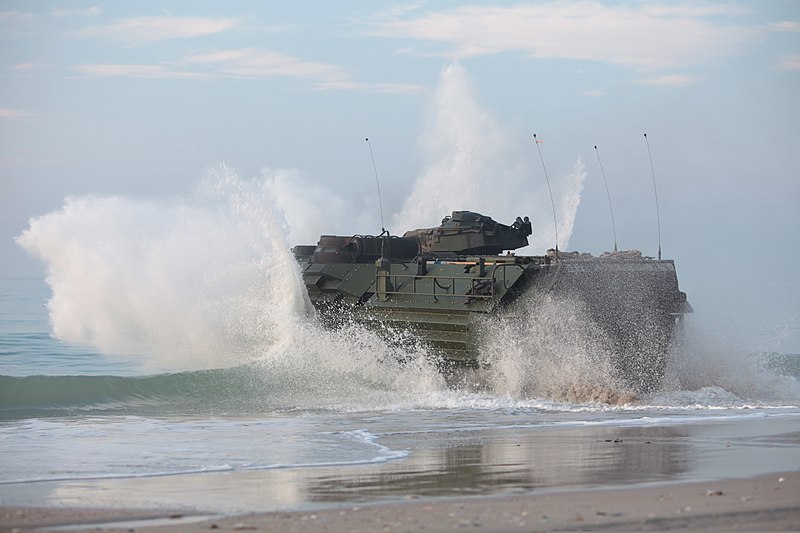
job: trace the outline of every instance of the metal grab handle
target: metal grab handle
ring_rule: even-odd
[[[507,284],[506,269],[508,267],[516,267],[520,269],[523,273],[525,269],[521,265],[515,264],[496,264],[494,269],[492,272],[492,279],[493,283],[496,281],[495,276],[498,270],[503,269],[503,286],[506,291],[510,288]]]
[[[449,291],[451,287],[455,284],[452,283],[448,286],[441,285],[439,282],[439,277],[435,276],[433,276],[433,280],[435,285],[444,290]]]

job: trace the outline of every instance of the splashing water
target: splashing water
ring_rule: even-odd
[[[518,157],[511,152],[512,145],[491,114],[479,106],[466,70],[457,62],[443,67],[431,106],[431,121],[420,141],[428,163],[425,170],[416,182],[401,211],[394,215],[394,233],[401,233],[408,229],[430,227],[437,224],[442,217],[456,210],[472,210],[486,214],[501,222],[508,222],[517,216],[532,215],[533,231],[531,246],[533,253],[542,253],[554,245],[552,211],[544,177],[538,178],[530,168],[514,162]],[[558,219],[559,248],[566,249],[573,229],[586,174],[583,162],[579,158],[573,168],[553,180],[553,193],[556,199],[556,215]]]
[[[385,407],[393,402],[401,401],[406,405],[414,405],[420,395],[446,390],[446,385],[433,360],[423,346],[410,343],[400,347],[390,345],[377,333],[351,323],[332,330],[307,321],[302,330],[302,334],[292,337],[286,345],[274,350],[259,363],[265,373],[288,384],[292,394],[301,391],[319,405],[338,410],[359,410]]]
[[[359,215],[353,215],[360,211],[336,193],[319,184],[313,183],[295,169],[272,169],[266,168],[261,171],[265,191],[271,200],[284,215],[288,232],[287,241],[293,245],[316,243],[322,234],[353,234],[355,228],[370,228],[368,211],[362,207]],[[324,216],[320,216],[320,206],[324,206]]]
[[[579,158],[573,166],[571,170],[557,177],[553,184],[553,194],[557,200],[555,205],[558,228],[558,246],[560,250],[567,250],[569,246],[569,241],[573,233],[575,220],[580,203],[585,179],[587,175],[583,161]],[[541,252],[553,247],[554,231],[554,222],[550,216],[540,216],[553,210],[550,206],[545,209],[542,205],[538,205],[536,212],[540,213],[533,236],[531,238],[531,247]]]
[[[248,362],[265,347],[285,337],[307,310],[301,278],[284,236],[282,218],[255,183],[243,183],[224,166],[210,174],[193,198],[172,202],[137,201],[121,197],[68,197],[62,210],[33,219],[29,228],[18,239],[18,244],[47,263],[47,281],[54,293],[47,306],[55,336],[70,343],[94,346],[106,353],[129,355],[149,354],[146,363],[161,368],[207,368]]]
[[[433,119],[421,141],[429,163],[423,175],[416,182],[400,213],[394,215],[395,232],[410,228],[430,226],[455,209],[467,209],[500,214],[499,208],[503,203],[496,196],[487,194],[487,189],[494,183],[504,183],[499,169],[507,168],[505,164],[497,164],[508,159],[503,157],[504,138],[492,117],[478,106],[465,70],[457,63],[453,63],[442,70],[432,104]]]
[[[573,403],[597,402],[619,404],[629,403],[635,399],[634,395],[621,386],[614,372],[612,350],[604,332],[593,322],[583,303],[563,298],[556,299],[548,295],[523,300],[512,309],[483,323],[485,332],[481,349],[483,360],[488,369],[488,381],[495,392],[523,398],[542,398]]]
[[[251,364],[269,378],[270,387],[285,386],[329,403],[348,396],[361,399],[364,390],[414,392],[444,389],[444,382],[424,350],[410,351],[388,346],[374,333],[353,325],[332,332],[316,324],[297,263],[286,240],[287,224],[274,199],[275,180],[243,181],[224,166],[209,173],[193,196],[175,201],[140,201],[119,197],[68,198],[61,210],[32,220],[30,227],[17,239],[20,245],[46,262],[52,297],[47,306],[54,335],[65,342],[94,347],[106,354],[137,357],[148,370],[194,370]]]

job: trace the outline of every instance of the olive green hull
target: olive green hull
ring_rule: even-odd
[[[353,320],[382,333],[390,343],[421,342],[443,360],[476,367],[480,359],[482,324],[487,317],[499,316],[512,321],[522,307],[535,310],[542,298],[578,301],[587,311],[586,318],[609,338],[615,354],[614,363],[621,378],[634,388],[643,391],[656,389],[663,376],[670,343],[680,317],[690,310],[684,295],[679,289],[673,262],[638,258],[608,258],[479,256],[417,262],[381,259],[366,263],[321,263],[300,259],[308,295],[323,319],[333,326],[341,322]]]

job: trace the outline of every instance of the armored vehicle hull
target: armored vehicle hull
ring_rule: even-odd
[[[654,260],[635,253],[614,253],[599,257],[551,252],[544,256],[515,256],[507,251],[526,245],[531,223],[518,218],[511,226],[500,224],[485,216],[469,212],[455,212],[436,228],[409,231],[404,237],[376,236],[322,236],[317,246],[297,246],[293,250],[301,266],[308,295],[324,321],[334,327],[344,321],[357,321],[384,333],[390,342],[410,337],[425,344],[446,364],[479,366],[482,325],[487,317],[500,316],[512,321],[522,302],[535,311],[538,300],[553,298],[579,303],[610,345],[619,379],[640,393],[658,388],[664,373],[670,342],[684,313],[692,311],[683,292],[679,290],[675,267],[672,260]]]

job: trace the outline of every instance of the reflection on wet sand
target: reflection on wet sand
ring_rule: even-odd
[[[745,477],[797,468],[797,454],[800,447],[796,416],[672,425],[599,426],[590,424],[582,427],[532,426],[489,427],[474,420],[453,429],[426,419],[425,430],[380,433],[379,444],[393,450],[409,450],[406,458],[370,465],[320,466],[118,479],[92,479],[0,485],[0,500],[6,505],[143,509],[192,509],[207,512],[245,512],[327,507],[351,503],[393,501],[412,498],[511,494],[590,487]],[[377,430],[393,422],[371,417],[361,421]]]
[[[670,480],[687,469],[689,446],[681,440],[686,435],[676,428],[653,427],[646,428],[582,429],[559,431],[506,431],[491,435],[483,435],[482,442],[460,442],[452,435],[442,437],[452,445],[439,446],[443,442],[416,443],[414,453],[407,460],[321,477],[308,485],[309,499],[317,502],[368,499],[390,495],[394,497],[476,495],[520,492],[544,488],[622,484]],[[390,447],[402,447],[402,443],[391,442]]]

